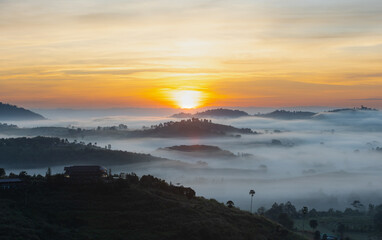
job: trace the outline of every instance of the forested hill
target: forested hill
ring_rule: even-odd
[[[245,117],[250,115],[248,113],[243,111],[237,110],[225,109],[221,108],[219,109],[214,109],[208,110],[194,114],[186,113],[180,113],[172,115],[172,117],[177,118],[193,118],[191,117],[200,118],[232,118]]]
[[[193,119],[182,120],[178,122],[168,122],[161,124],[153,126],[151,128],[144,131],[137,131],[136,133],[141,136],[160,137],[194,137],[233,136],[240,136],[240,134],[256,134],[251,129],[247,128],[237,128],[232,126],[220,124],[213,123],[209,120],[205,119],[191,118]]]
[[[234,158],[239,157],[229,151],[225,150],[224,150],[216,146],[204,145],[177,145],[179,146],[174,146],[162,148],[158,149],[158,151],[162,151],[178,153],[189,154],[191,155],[196,154],[196,156],[210,157],[217,158],[221,157],[230,158]]]
[[[0,139],[0,166],[4,168],[20,169],[37,168],[44,168],[56,166],[83,164],[110,166],[135,163],[154,162],[162,161],[165,162],[177,162],[161,158],[155,157],[148,154],[142,154],[122,151],[108,150],[91,144],[75,143],[71,143],[66,140],[55,138],[42,137],[28,138],[20,138]]]
[[[306,119],[310,119],[317,113],[312,112],[296,111],[277,110],[272,112],[264,114],[258,114],[254,116],[269,118],[285,120],[291,120]]]
[[[59,127],[48,127],[26,128],[19,128],[15,125],[0,124],[0,134],[3,134],[17,136],[44,136],[76,139],[77,138],[83,139],[87,137],[94,139],[101,138],[130,138],[153,137],[163,138],[190,137],[240,137],[241,134],[255,134],[257,133],[248,128],[237,128],[232,126],[214,123],[209,120],[193,118],[192,119],[182,120],[178,122],[169,122],[161,123],[157,125],[153,125],[149,128],[145,128],[141,130],[129,130],[113,126],[104,128],[99,127],[95,129],[67,128]]]
[[[39,114],[33,112],[29,110],[12,105],[8,104],[3,104],[5,103],[0,102],[0,121],[24,120],[44,120],[45,118]]]
[[[1,190],[0,199],[0,225],[1,239],[80,240],[86,239],[103,240],[119,240],[123,239],[136,240],[146,239],[151,240],[257,240],[265,239],[280,240],[304,240],[303,238],[287,230],[280,225],[260,216],[253,215],[235,208],[230,208],[214,200],[208,200],[201,197],[195,197],[195,192],[189,188],[173,186],[161,180],[148,175],[140,178],[134,175],[128,175],[125,179],[109,180],[105,183],[85,184],[66,184],[62,176],[56,175],[45,178],[40,176],[34,177],[24,177],[27,184],[21,190]]]

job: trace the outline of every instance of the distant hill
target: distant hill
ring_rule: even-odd
[[[137,136],[162,137],[203,137],[226,136],[233,136],[238,137],[242,134],[257,134],[248,128],[237,128],[232,126],[220,124],[213,123],[209,120],[205,119],[191,118],[193,119],[182,120],[178,122],[168,122],[161,124],[153,126],[149,129],[142,131],[136,131],[133,133]]]
[[[199,112],[195,114],[185,113],[180,113],[172,115],[171,117],[178,118],[193,118],[191,117],[202,118],[208,117],[215,118],[235,118],[249,116],[249,114],[248,113],[243,111],[237,110],[225,109],[221,108],[219,109],[215,109],[207,110],[203,112]]]
[[[43,120],[46,119],[42,116],[29,110],[12,105],[6,104],[0,102],[0,121],[4,121],[21,120]]]
[[[158,124],[142,130],[133,130],[121,129],[117,127],[90,129],[56,127],[19,128],[13,125],[0,124],[0,133],[15,136],[42,136],[66,138],[86,138],[86,137],[94,139],[101,138],[120,138],[155,137],[161,138],[182,137],[240,137],[241,134],[257,134],[257,133],[248,128],[238,128],[227,125],[212,123],[210,120],[193,118],[192,119],[182,120],[178,122],[174,122],[172,121]]]
[[[281,110],[277,110],[270,113],[262,114],[258,114],[254,116],[269,118],[287,120],[292,120],[305,119],[309,119],[313,117],[316,113],[312,112],[298,111],[291,111]]]
[[[377,109],[369,108],[362,105],[362,106],[358,108],[354,107],[355,108],[350,108],[336,109],[328,111],[329,112],[339,112],[354,111],[378,111]]]
[[[199,157],[217,157],[232,158],[239,157],[229,151],[225,150],[224,150],[216,146],[204,145],[178,145],[180,146],[176,146],[161,148],[157,150],[161,151],[165,151],[178,153],[182,153]]]
[[[110,180],[104,183],[86,184],[66,184],[61,175],[55,175],[48,178],[39,176],[35,177],[25,176],[25,186],[19,190],[2,191],[0,195],[1,220],[0,229],[2,239],[80,240],[87,239],[102,240],[100,239],[115,240],[125,239],[134,240],[150,239],[155,240],[252,240],[256,239],[289,240],[303,240],[306,239],[290,231],[278,224],[262,216],[254,215],[236,208],[230,208],[212,199],[208,200],[202,197],[195,197],[195,192],[190,188],[174,186],[154,177],[147,175],[140,178],[132,174],[128,174],[125,179]]]
[[[168,162],[172,161],[166,159],[152,156],[148,154],[143,154],[121,151],[114,151],[101,148],[91,144],[86,145],[82,143],[71,143],[66,140],[55,138],[42,137],[28,138],[23,137],[23,138],[0,139],[0,166],[7,168],[19,169],[36,168],[41,168],[66,165],[83,164],[102,165],[106,166],[121,165],[135,163],[167,161]]]

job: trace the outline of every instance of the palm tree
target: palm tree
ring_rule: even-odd
[[[228,200],[226,204],[228,208],[233,208],[234,206],[234,202],[231,200],[229,200],[229,202]]]
[[[308,207],[304,206],[302,209],[303,217],[303,232],[304,230],[305,216],[308,212]]]
[[[255,195],[255,191],[254,190],[250,190],[249,193],[251,196],[251,200],[250,211],[252,214],[252,210],[253,196]]]

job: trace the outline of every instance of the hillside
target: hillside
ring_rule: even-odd
[[[214,109],[208,110],[194,114],[186,113],[180,113],[172,115],[171,117],[178,118],[193,118],[191,117],[200,118],[235,118],[249,116],[249,114],[248,113],[243,111],[237,110],[225,109],[221,108],[219,109]]]
[[[354,111],[352,112],[359,111],[378,111],[377,109],[371,108],[366,107],[362,105],[361,107],[348,108],[336,109],[328,111],[328,112],[337,113],[335,112],[339,112]]]
[[[42,116],[29,110],[12,105],[6,104],[0,102],[0,121],[4,121],[21,120],[43,120],[46,119]]]
[[[19,190],[1,190],[0,199],[0,225],[1,239],[15,239],[68,240],[92,239],[97,240],[118,240],[122,239],[137,240],[145,239],[156,240],[175,240],[179,239],[188,240],[232,240],[262,239],[283,240],[302,240],[303,238],[288,231],[279,225],[263,217],[252,215],[234,208],[229,208],[214,200],[207,200],[201,197],[194,197],[192,189],[173,186],[151,176],[144,176],[140,179],[133,175],[129,175],[126,180],[114,180],[107,183],[72,185],[65,184],[58,174],[47,179],[41,177],[29,178],[26,186]]]
[[[242,134],[256,134],[251,129],[245,128],[237,128],[232,126],[220,124],[213,123],[209,120],[204,119],[192,118],[193,119],[182,120],[179,122],[168,122],[161,124],[153,126],[149,129],[142,131],[137,131],[134,133],[138,136],[161,137],[203,137],[226,136],[231,136],[238,137]]]
[[[157,149],[160,151],[164,151],[178,153],[186,154],[191,156],[208,157],[212,157],[217,158],[215,157],[233,158],[238,157],[230,151],[224,150],[216,146],[204,145],[180,145],[178,146],[174,146]]]
[[[79,164],[95,164],[109,166],[136,163],[160,161],[167,162],[176,162],[167,159],[155,157],[148,154],[141,154],[129,152],[109,150],[92,145],[91,144],[85,145],[81,143],[71,143],[66,140],[62,140],[58,138],[37,137],[33,138],[22,138],[0,139],[0,166],[7,168],[25,169],[28,168],[41,168],[66,165]]]
[[[305,119],[309,119],[313,117],[316,113],[312,112],[296,111],[277,110],[272,112],[264,114],[258,114],[255,116],[261,117],[277,119],[286,120],[292,120]]]
[[[116,127],[89,129],[74,128],[54,127],[21,128],[14,125],[8,125],[4,124],[0,125],[0,134],[22,136],[42,136],[66,138],[80,138],[82,139],[88,137],[93,139],[102,138],[130,138],[153,137],[163,138],[180,137],[240,137],[240,134],[257,134],[250,129],[246,128],[237,128],[229,125],[217,124],[205,119],[191,118],[193,119],[182,120],[178,122],[167,122],[158,124],[142,130],[132,130],[120,129]]]

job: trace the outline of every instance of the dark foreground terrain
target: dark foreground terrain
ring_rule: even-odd
[[[304,239],[263,217],[253,215],[235,208],[230,208],[214,200],[207,200],[201,197],[195,197],[192,189],[173,186],[151,176],[145,176],[140,179],[134,175],[128,175],[126,180],[112,180],[108,182],[88,184],[66,184],[63,176],[58,175],[50,177],[27,177],[26,185],[17,189],[0,190],[0,239],[97,239],[153,239],[250,239],[263,240],[270,239],[275,240]]]

